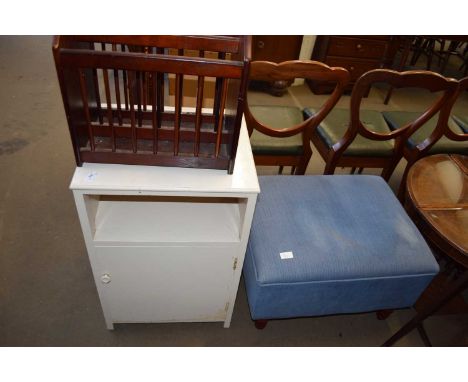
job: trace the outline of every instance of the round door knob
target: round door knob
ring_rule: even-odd
[[[110,283],[111,279],[111,278],[109,274],[103,274],[101,277],[101,279],[102,283],[106,284]]]
[[[357,44],[357,46],[356,46],[359,51],[362,47],[362,45],[361,44]]]
[[[258,45],[257,43],[258,48],[263,49],[265,45],[266,44],[262,41],[258,41]]]

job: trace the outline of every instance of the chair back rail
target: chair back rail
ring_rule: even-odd
[[[317,134],[313,134],[312,139],[326,163],[324,174],[333,174],[337,166],[349,166],[353,168],[360,167],[382,168],[382,177],[388,181],[398,163],[403,156],[406,142],[413,133],[438,113],[450,100],[458,86],[458,81],[450,79],[429,71],[411,71],[401,72],[385,69],[374,69],[363,74],[354,85],[350,102],[350,116],[347,127],[341,138],[340,138],[328,148]],[[443,92],[434,102],[414,120],[395,130],[386,132],[370,130],[361,120],[361,106],[363,98],[367,97],[371,86],[376,83],[384,83],[389,85],[393,88],[418,88],[425,89],[431,92]],[[358,135],[370,140],[381,141],[395,140],[391,152],[372,152],[355,155],[346,155],[346,151]],[[441,127],[444,123],[444,114],[440,113],[438,119],[437,126]]]
[[[271,82],[278,81],[290,81],[299,78],[330,82],[336,84],[333,92],[322,105],[317,113],[300,122],[295,118],[297,122],[294,126],[277,127],[273,128],[258,120],[252,113],[247,99],[245,110],[245,116],[250,136],[256,130],[265,135],[269,136],[273,139],[290,137],[301,134],[300,145],[297,141],[292,151],[287,151],[286,146],[282,148],[279,141],[272,144],[278,148],[265,151],[259,145],[259,151],[254,147],[254,157],[256,164],[279,166],[281,174],[284,166],[291,166],[291,172],[300,175],[304,174],[312,154],[310,142],[312,132],[328,114],[337,103],[350,79],[350,74],[346,69],[335,67],[330,67],[322,62],[294,60],[280,63],[261,61],[252,62],[250,66],[249,79]]]
[[[436,73],[427,71],[411,71],[401,72],[385,69],[376,69],[365,73],[359,78],[354,87],[351,95],[350,108],[350,122],[349,127],[342,139],[337,142],[333,147],[338,156],[344,152],[358,134],[368,139],[380,141],[395,139],[394,155],[401,159],[403,147],[406,140],[419,128],[433,117],[452,97],[458,86],[457,80],[446,78]],[[362,100],[366,95],[370,86],[376,83],[385,83],[395,88],[422,88],[432,92],[443,92],[441,96],[434,102],[415,120],[388,133],[381,133],[370,130],[363,124],[360,118],[360,113]],[[439,117],[438,125],[443,124],[442,118]]]
[[[468,140],[468,134],[459,134],[453,131],[449,126],[448,121],[450,117],[453,107],[460,95],[464,92],[468,90],[468,77],[464,77],[458,81],[458,87],[456,91],[453,95],[451,99],[445,104],[441,111],[441,119],[446,123],[438,125],[431,135],[424,141],[425,145],[422,148],[424,153],[428,151],[441,137],[445,135],[449,139],[455,141],[464,141]],[[418,144],[418,149],[420,148]]]
[[[326,102],[321,107],[318,112],[301,123],[294,126],[286,127],[282,129],[273,129],[261,123],[252,115],[247,102],[245,109],[246,120],[251,134],[254,128],[264,134],[274,137],[289,137],[306,130],[316,128],[337,103],[350,79],[350,74],[346,69],[338,67],[330,67],[323,63],[315,61],[308,61],[295,60],[291,61],[286,61],[279,64],[265,61],[255,61],[251,63],[249,76],[250,80],[270,81],[285,80],[287,81],[299,78],[332,82],[336,84],[332,93]]]
[[[468,77],[466,77],[456,82],[457,86],[450,96],[442,106],[441,108],[437,125],[429,136],[421,142],[420,142],[412,148],[405,148],[405,156],[408,162],[405,168],[399,188],[398,193],[399,198],[403,203],[405,195],[406,182],[409,170],[416,161],[428,154],[429,150],[444,136],[453,141],[459,142],[464,141],[468,141],[468,134],[465,133],[459,134],[455,132],[450,128],[449,121],[453,107],[460,95],[468,89]],[[408,138],[417,129],[412,129],[407,136]],[[449,80],[452,82],[456,80]]]
[[[387,140],[396,138],[403,135],[407,138],[436,114],[454,93],[458,85],[456,80],[452,79],[448,79],[436,73],[427,71],[412,71],[400,72],[384,69],[377,69],[368,72],[362,75],[354,87],[351,97],[351,133],[356,132],[369,139],[380,140]],[[360,109],[362,100],[368,89],[373,83],[385,82],[394,88],[422,88],[432,92],[443,92],[442,96],[435,102],[415,120],[387,134],[377,133],[366,128],[362,123],[360,119]]]

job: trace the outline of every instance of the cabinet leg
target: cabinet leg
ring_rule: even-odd
[[[109,330],[114,330],[114,324],[111,322],[106,320],[106,328]]]
[[[260,330],[264,329],[266,326],[268,322],[268,320],[259,319],[261,320],[257,320],[253,321],[255,322],[255,327]]]

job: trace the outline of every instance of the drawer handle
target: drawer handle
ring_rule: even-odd
[[[110,283],[111,279],[110,275],[106,273],[101,276],[101,279],[102,283],[106,284]]]
[[[355,69],[354,66],[350,66],[350,70],[353,71]]]
[[[257,43],[258,48],[263,49],[265,45],[266,44],[262,41],[258,41],[258,45]]]
[[[362,49],[362,45],[361,44],[357,44],[356,47],[358,50]]]

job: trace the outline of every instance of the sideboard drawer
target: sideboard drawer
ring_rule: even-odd
[[[331,66],[343,67],[349,71],[351,75],[351,79],[349,83],[345,88],[345,92],[350,92],[358,78],[367,71],[387,66],[393,59],[389,53],[395,51],[391,49],[392,38],[389,36],[374,36],[366,35],[364,36],[317,36],[311,59],[325,63]],[[333,92],[333,86],[315,81],[306,80],[312,91],[316,94],[323,94]]]
[[[340,56],[361,58],[380,59],[384,56],[388,42],[381,40],[369,40],[360,38],[342,37],[335,36],[330,38],[327,55],[332,56]]]
[[[336,57],[328,57],[326,60],[326,64],[330,66],[337,67],[342,67],[346,69],[350,72],[352,82],[355,82],[361,75],[370,70],[378,68],[379,64],[375,61],[367,60],[358,60],[350,58]]]

